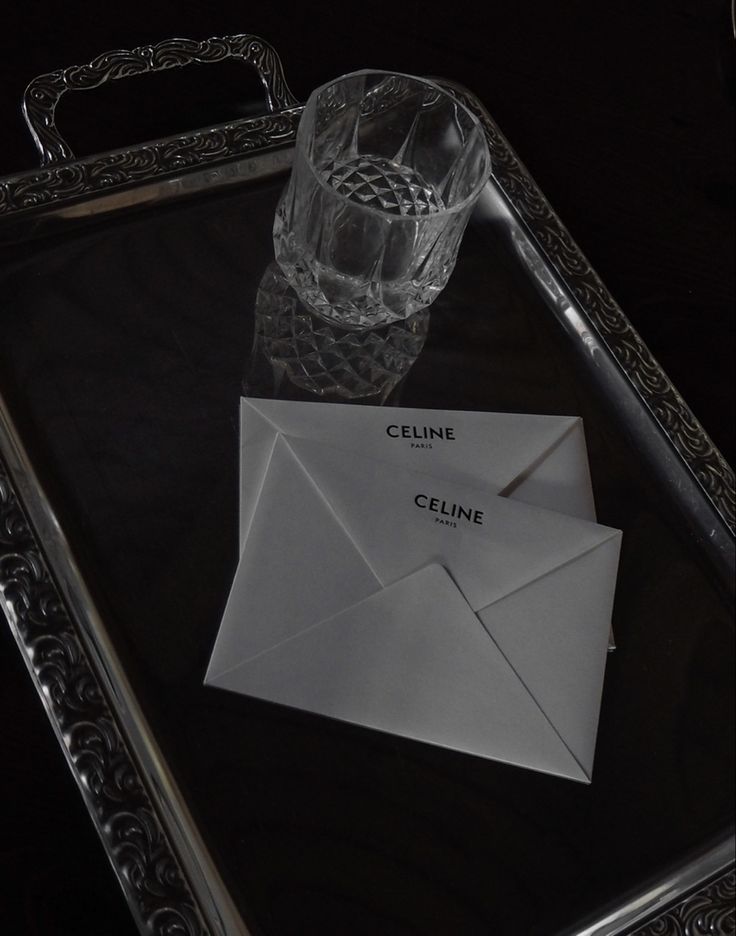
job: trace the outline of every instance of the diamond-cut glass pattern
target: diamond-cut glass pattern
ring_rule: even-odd
[[[441,211],[444,206],[442,198],[435,188],[421,176],[417,170],[393,162],[382,157],[360,155],[350,160],[328,164],[323,175],[325,181],[346,198],[393,214],[414,216],[425,215]]]

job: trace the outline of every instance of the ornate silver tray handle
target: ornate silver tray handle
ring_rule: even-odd
[[[280,59],[270,44],[256,36],[245,34],[202,41],[175,38],[153,45],[142,46],[129,51],[112,51],[98,56],[87,65],[73,66],[37,77],[28,86],[24,94],[22,107],[24,116],[39,153],[42,167],[71,161],[75,158],[72,150],[56,127],[55,110],[62,96],[70,91],[88,90],[113,80],[196,64],[211,64],[234,58],[255,68],[263,86],[268,112],[273,113],[297,106],[298,102],[286,85]]]

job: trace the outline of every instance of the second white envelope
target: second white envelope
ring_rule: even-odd
[[[583,781],[591,775],[620,540],[618,531],[397,467],[305,439],[276,437],[206,678],[206,683],[425,741]]]
[[[516,500],[594,521],[596,517],[582,421],[579,417],[420,409],[244,398],[241,402],[241,459],[240,522],[241,546],[245,541],[276,434],[312,439],[412,470],[424,472],[458,483],[511,497]]]

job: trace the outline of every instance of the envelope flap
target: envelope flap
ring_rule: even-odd
[[[308,440],[288,438],[288,443],[324,494],[384,586],[412,572],[433,558],[445,566],[475,611],[582,554],[614,534],[608,528],[470,489]]]
[[[432,564],[271,649],[218,679],[219,686],[407,737],[584,781],[585,775],[442,568]]]
[[[592,771],[598,720],[603,683],[621,537],[616,534],[583,555],[478,612],[479,618],[523,683],[544,711],[566,745],[589,777]]]
[[[546,448],[532,461],[501,491],[501,495],[526,503],[595,522],[596,514],[582,420],[576,418],[555,442]]]
[[[379,582],[321,494],[282,439],[278,437],[273,450],[259,500],[227,603],[205,681],[211,681],[226,670],[365,597],[380,588]]]

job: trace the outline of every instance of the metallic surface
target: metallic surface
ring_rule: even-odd
[[[62,532],[0,397],[0,607],[7,619],[142,934],[180,932],[186,935],[247,933],[212,865],[134,696]]]
[[[689,936],[696,933],[723,934],[733,932],[734,902],[736,895],[736,879],[733,869],[720,875],[711,882],[672,907],[660,916],[636,930],[631,936],[655,936],[665,933],[675,936]]]
[[[170,844],[154,812],[128,746],[112,712],[113,706],[126,711],[123,676],[108,657],[103,663],[99,652],[88,655],[77,629],[93,614],[77,576],[73,594],[64,599],[63,578],[58,589],[45,559],[31,533],[26,516],[4,466],[0,465],[0,525],[3,556],[0,565],[0,602],[85,800],[142,932],[159,932],[163,925],[177,925],[192,934],[205,932],[198,910],[185,883]],[[56,556],[55,572],[59,575],[58,562],[70,563],[58,525],[50,514],[44,514],[43,498],[11,426],[4,418],[0,424],[0,446],[47,548]],[[39,500],[34,511],[34,493]],[[57,543],[48,534],[55,531]],[[44,519],[49,529],[43,533]]]
[[[733,932],[734,882],[733,857],[733,838],[728,838],[682,867],[675,869],[661,880],[653,883],[594,922],[576,927],[565,936],[612,936],[625,932],[633,936],[693,936],[700,934],[711,936],[724,936]],[[708,884],[698,887],[704,879]]]
[[[256,36],[244,34],[222,38],[213,38],[200,42],[184,39],[170,39],[155,45],[139,47],[129,51],[113,51],[102,54],[86,65],[70,67],[37,77],[27,86],[23,101],[23,113],[44,166],[68,161],[74,158],[72,151],[55,125],[55,109],[63,94],[71,90],[86,90],[117,79],[199,63],[219,62],[229,58],[241,60],[256,68],[265,92],[268,110],[272,112],[292,107],[298,103],[287,87],[279,58],[268,43]]]
[[[245,933],[158,751],[57,523],[5,409],[0,405],[0,584],[2,606],[142,933]],[[130,52],[108,53],[83,68],[57,72],[31,83],[25,108],[47,168],[0,181],[0,231],[4,240],[16,240],[140,204],[155,203],[272,174],[286,168],[299,116],[269,46],[250,36],[200,43],[178,40]],[[496,126],[471,95],[456,89],[483,120],[492,150],[495,182],[486,205],[491,217],[514,224],[518,246],[540,288],[550,290],[560,320],[627,414],[636,438],[638,425],[655,421],[660,431],[659,458],[664,478],[682,491],[683,507],[700,536],[727,564],[733,551],[734,475],[571,239]],[[236,54],[271,69],[269,106],[290,108],[283,113],[241,121],[64,165],[53,164],[72,157],[52,121],[54,104],[67,88],[95,86],[111,78]],[[709,933],[722,934],[733,931],[728,899],[733,842],[731,838],[577,932],[589,936],[620,933],[639,923],[639,934],[694,931],[695,914],[709,914]]]

